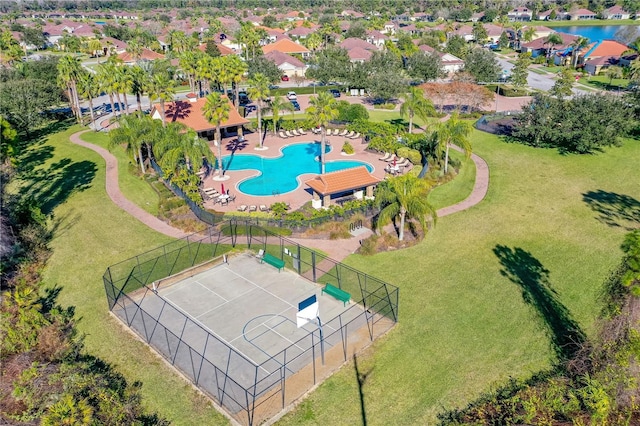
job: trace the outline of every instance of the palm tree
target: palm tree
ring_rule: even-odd
[[[114,115],[118,114],[117,113],[115,108],[114,95],[114,74],[113,69],[110,65],[105,62],[105,63],[99,65],[97,70],[96,79],[98,85],[102,91],[108,94],[111,106],[111,110]]]
[[[218,147],[218,172],[221,176],[223,174],[222,153],[222,145],[220,127],[222,122],[228,120],[230,109],[228,99],[222,96],[217,92],[213,92],[206,96],[206,101],[203,110],[203,115],[208,121],[216,126],[216,131],[215,142]]]
[[[448,172],[449,147],[454,144],[460,147],[464,150],[466,157],[470,156],[472,150],[469,136],[472,130],[472,126],[469,122],[460,120],[457,112],[452,114],[449,120],[438,124],[433,135],[438,147],[438,158],[442,158],[443,150],[445,154],[444,165],[444,174]]]
[[[96,82],[94,76],[89,72],[84,72],[80,74],[77,82],[77,86],[78,94],[84,98],[88,99],[91,119],[91,123],[95,123],[95,118],[93,104],[93,98],[97,97],[100,93],[100,87]],[[97,132],[97,126],[94,126],[94,127]]]
[[[149,116],[137,114],[125,116],[119,120],[118,127],[109,132],[109,136],[110,140],[109,145],[110,149],[117,146],[123,146],[127,154],[133,158],[134,163],[139,163],[142,174],[146,173],[142,151],[142,146],[145,145],[147,150],[148,155],[150,155],[151,149],[161,133],[159,128],[160,124]]]
[[[180,67],[187,77],[191,91],[198,94],[199,98],[199,94],[196,89],[195,78],[197,70],[197,66],[196,65],[199,58],[198,57],[201,52],[199,51],[187,51],[180,55],[179,63]]]
[[[326,127],[330,121],[338,117],[339,112],[337,108],[337,103],[334,97],[328,92],[322,92],[315,97],[311,97],[309,101],[310,105],[305,111],[308,116],[309,121],[316,126],[320,126],[321,132],[321,151],[320,155],[321,161],[321,174],[325,174],[325,160],[326,138]]]
[[[588,46],[589,42],[589,39],[585,37],[580,36],[571,43],[572,51],[572,66],[574,69],[577,65],[579,54],[581,50]]]
[[[199,169],[203,166],[205,158],[209,163],[213,163],[213,155],[206,141],[198,137],[196,132],[181,123],[174,122],[169,124],[162,133],[162,137],[158,141],[154,150],[158,156],[160,165],[165,169],[171,170],[174,175],[184,165],[188,171],[192,172]]]
[[[78,78],[82,73],[82,68],[79,59],[69,55],[65,55],[60,58],[57,65],[58,77],[58,82],[60,86],[66,89],[71,109],[79,123],[81,120],[81,112],[79,104],[79,100],[76,86]]]
[[[92,39],[87,42],[87,48],[90,52],[92,56],[98,57],[100,52],[102,51],[102,45],[100,41],[96,39]]]
[[[127,45],[126,50],[127,54],[128,52],[134,60],[137,63],[141,56],[143,51],[143,47],[138,40],[130,40]]]
[[[235,99],[239,99],[239,85],[248,69],[247,64],[236,55],[229,55],[224,57],[230,70],[231,76],[231,81],[233,85],[235,92]],[[239,103],[236,103],[236,109],[239,110]]]
[[[129,106],[127,96],[127,92],[132,91],[133,82],[133,78],[130,71],[130,67],[121,64],[115,68],[116,73],[115,76],[115,80],[117,87],[117,93],[122,93],[125,106],[126,115],[130,114]]]
[[[409,119],[409,133],[412,133],[414,116],[417,116],[427,122],[428,117],[436,113],[433,103],[429,99],[425,98],[423,90],[417,87],[410,87],[409,92],[403,95],[404,101],[400,109],[400,114],[403,119],[407,115]]]
[[[556,33],[551,33],[553,34],[548,35],[544,43],[550,46],[547,50],[546,56],[547,60],[547,64],[548,63],[551,56],[551,53],[555,45],[560,45],[564,42],[563,41],[560,35]]]
[[[380,229],[397,217],[399,217],[400,221],[398,238],[401,242],[404,238],[405,221],[412,218],[417,219],[424,232],[427,228],[426,219],[429,218],[435,223],[437,219],[436,209],[428,202],[428,194],[432,187],[432,184],[411,174],[406,174],[399,176],[390,178],[384,181],[378,186],[376,194],[376,201],[382,208],[378,216],[376,223],[376,228]]]
[[[534,26],[528,26],[525,30],[523,34],[523,39],[525,42],[529,42],[532,41],[537,31],[536,30]]]
[[[163,73],[153,75],[151,79],[147,91],[151,102],[158,100],[160,105],[163,126],[166,126],[165,103],[173,100],[175,93],[175,81],[169,78],[169,76]]]
[[[262,110],[264,99],[268,98],[270,95],[269,85],[270,83],[266,76],[260,73],[256,73],[248,83],[250,84],[248,91],[249,96],[255,100],[257,107],[257,117],[258,131],[260,139],[260,147],[262,147],[264,139],[262,129]]]
[[[143,68],[138,65],[134,65],[129,70],[129,74],[131,78],[131,92],[136,96],[136,100],[139,112],[142,112],[141,97],[145,92],[148,85],[149,76]]]
[[[272,114],[273,127],[274,133],[277,133],[277,129],[280,117],[280,111],[287,111],[294,112],[294,108],[292,104],[287,100],[283,97],[274,97],[271,102],[268,108]]]
[[[606,75],[609,79],[609,86],[612,86],[612,83],[613,79],[621,79],[623,76],[623,71],[621,67],[617,66],[610,66],[605,72]],[[618,88],[619,90],[619,86],[618,84]]]

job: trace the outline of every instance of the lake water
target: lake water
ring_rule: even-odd
[[[611,25],[609,26],[578,26],[556,27],[553,28],[555,31],[565,33],[582,36],[588,38],[591,42],[608,39],[616,39],[615,34],[621,28],[626,26],[622,25]],[[640,36],[639,27],[638,25],[634,25],[639,36]]]

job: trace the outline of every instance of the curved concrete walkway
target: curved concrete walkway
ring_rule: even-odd
[[[119,188],[117,159],[106,149],[84,141],[79,136],[92,130],[84,130],[70,136],[70,140],[74,143],[92,150],[96,152],[104,158],[106,163],[106,192],[115,204],[134,217],[154,230],[174,238],[182,238],[188,235],[181,230],[171,226],[129,201],[122,193]],[[479,203],[487,194],[489,182],[489,169],[487,163],[479,156],[472,154],[471,158],[474,162],[476,167],[476,178],[472,192],[466,199],[454,205],[442,208],[437,211],[438,218],[465,210]],[[330,258],[340,261],[357,250],[360,245],[360,241],[370,236],[372,232],[368,230],[363,233],[346,240],[306,239],[293,238],[292,240],[302,245],[311,247],[327,253]],[[453,146],[455,150],[462,151],[459,147]]]
[[[94,144],[88,143],[80,139],[81,135],[92,130],[86,130],[74,134],[70,136],[70,140],[74,143],[92,150],[96,152],[103,157],[106,163],[106,192],[114,203],[132,216],[151,228],[170,237],[178,238],[182,238],[188,235],[188,234],[179,229],[173,227],[141,208],[126,198],[119,188],[117,159],[107,150]]]

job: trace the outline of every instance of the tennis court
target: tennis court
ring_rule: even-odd
[[[147,291],[132,296],[142,309],[192,348],[200,351],[208,361],[217,366],[228,366],[227,375],[236,378],[247,377],[247,382],[237,379],[241,386],[255,385],[255,381],[270,375],[286,365],[287,375],[294,373],[312,361],[311,347],[318,344],[319,337],[318,322],[311,322],[298,329],[296,320],[299,302],[315,294],[319,302],[319,316],[323,324],[323,335],[330,335],[337,331],[330,320],[341,315],[342,321],[349,322],[362,315],[362,307],[351,303],[346,306],[341,302],[328,295],[321,295],[322,287],[287,269],[281,271],[261,261],[251,253],[244,253],[232,257],[208,269],[166,285],[161,282],[156,284],[157,292]],[[228,350],[224,350],[209,338],[208,334],[215,336],[219,341],[237,352],[230,359]],[[326,350],[330,347],[332,343],[326,342]],[[185,322],[185,316],[193,321]],[[363,318],[362,326],[367,325]]]

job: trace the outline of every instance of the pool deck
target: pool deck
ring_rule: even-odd
[[[238,190],[239,183],[248,177],[257,175],[256,170],[242,170],[240,171],[225,171],[224,175],[227,180],[220,180],[216,171],[203,178],[202,188],[211,188],[221,191],[221,185],[233,195],[237,195],[235,201],[225,206],[218,203],[214,204],[213,200],[206,200],[204,204],[205,208],[219,212],[234,212],[242,205],[250,206],[254,205],[259,209],[260,204],[268,207],[277,202],[287,202],[292,210],[297,209],[312,199],[311,192],[304,182],[317,174],[304,174],[299,176],[299,186],[291,192],[276,195],[260,196],[247,195]],[[292,143],[299,143],[315,141],[320,141],[320,136],[308,131],[306,135],[283,139],[269,132],[265,138],[264,145],[267,149],[257,149],[259,138],[258,133],[251,133],[245,134],[245,141],[239,144],[236,137],[227,138],[223,139],[223,157],[234,153],[262,155],[266,158],[272,158],[281,156],[281,148]],[[327,140],[332,146],[332,150],[326,156],[326,161],[341,160],[355,160],[367,162],[375,168],[371,174],[383,180],[386,174],[384,169],[388,163],[379,160],[381,155],[365,151],[367,145],[362,143],[362,138],[350,139],[339,136],[328,136]],[[345,139],[349,141],[355,150],[355,154],[347,156],[340,152]],[[217,157],[218,148],[211,143],[211,149]]]

